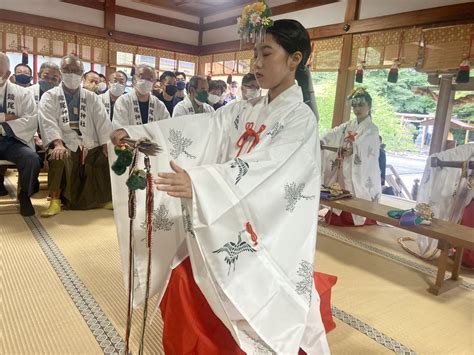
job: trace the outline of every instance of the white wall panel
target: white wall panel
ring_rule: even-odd
[[[167,40],[182,43],[194,45],[198,45],[198,39],[199,35],[198,31],[178,28],[171,26],[138,19],[120,15],[117,15],[115,24],[116,30],[145,36]]]
[[[456,4],[461,3],[469,3],[473,0],[361,0],[360,19],[364,19],[412,11]]]
[[[3,9],[20,12],[68,21],[102,28],[104,25],[104,16],[103,11],[61,2],[58,0],[0,0],[2,10]]]

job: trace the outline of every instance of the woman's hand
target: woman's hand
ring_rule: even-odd
[[[127,132],[123,129],[118,129],[114,131],[113,131],[110,137],[111,139],[112,144],[116,145],[120,143],[123,138],[129,137]]]
[[[157,185],[157,190],[167,192],[169,196],[180,198],[185,198],[192,199],[192,187],[191,180],[187,172],[172,161],[170,161],[170,165],[174,173],[158,173],[158,179],[155,180],[155,184]]]

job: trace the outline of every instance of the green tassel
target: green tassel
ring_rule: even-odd
[[[126,183],[130,190],[134,191],[140,189],[140,190],[144,190],[146,188],[147,184],[146,173],[144,170],[136,169],[130,176],[127,181]]]
[[[131,165],[133,158],[133,151],[129,148],[123,145],[121,146],[117,146],[113,149],[118,157],[116,161],[112,164],[112,169],[117,175],[121,175],[126,172],[127,167]]]

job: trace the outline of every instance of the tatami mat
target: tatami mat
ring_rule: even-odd
[[[89,211],[64,211],[59,215],[49,219],[27,219],[28,224],[18,215],[0,216],[0,276],[2,312],[0,354],[96,354],[107,352],[101,342],[101,330],[87,323],[61,282],[55,270],[28,226],[34,229],[37,224],[47,234],[48,246],[64,257],[63,267],[71,270],[76,282],[82,283],[90,294],[92,311],[103,312],[104,322],[118,335],[114,341],[123,341],[125,323],[126,301],[112,211],[98,209]],[[474,292],[463,286],[437,297],[427,292],[427,288],[434,278],[421,270],[403,265],[404,259],[434,271],[435,267],[404,252],[396,243],[397,235],[394,228],[379,227],[336,229],[323,227],[318,237],[316,270],[338,276],[338,281],[332,292],[332,304],[351,319],[345,323],[336,319],[337,327],[327,336],[333,354],[383,354],[393,352],[388,349],[388,342],[410,349],[419,354],[471,354],[474,347]],[[148,327],[146,350],[148,354],[163,354],[161,343],[162,322],[159,313],[152,325]],[[132,350],[136,353],[141,310],[136,310],[132,340]],[[48,204],[43,193],[33,200],[38,212]],[[394,258],[379,255],[369,248],[380,250]],[[467,272],[466,280],[471,282],[472,272]],[[331,233],[344,236],[336,239]]]

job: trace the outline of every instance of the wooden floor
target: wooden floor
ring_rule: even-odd
[[[2,301],[0,354],[86,354],[119,353],[122,348],[125,323],[126,302],[112,212],[104,210],[66,211],[52,219],[23,218],[17,214],[0,215],[0,297]],[[333,312],[338,327],[327,336],[333,354],[381,354],[395,352],[426,354],[471,354],[474,347],[474,271],[462,270],[464,285],[437,297],[426,291],[434,279],[435,266],[405,253],[398,245],[397,238],[408,234],[394,228],[375,226],[356,228],[330,228],[321,224],[319,228],[315,270],[335,275],[339,278],[332,295]],[[161,339],[162,324],[159,313],[147,332],[147,354],[162,354]],[[32,200],[38,212],[48,205],[43,193]],[[134,319],[133,352],[137,347],[139,319]]]

